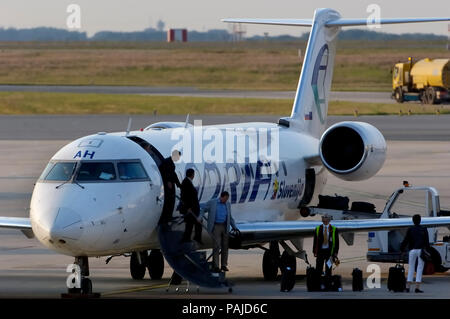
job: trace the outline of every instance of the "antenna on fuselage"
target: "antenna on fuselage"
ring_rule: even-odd
[[[132,122],[132,118],[130,117],[128,122],[128,126],[126,132],[126,136],[129,136],[131,126]]]
[[[189,123],[189,118],[190,114],[188,112],[185,123],[185,128],[187,128]]]

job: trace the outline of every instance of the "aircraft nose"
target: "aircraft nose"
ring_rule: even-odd
[[[81,236],[83,232],[83,225],[82,220],[80,215],[72,209],[67,207],[60,207],[56,216],[53,222],[48,229],[50,240],[57,241],[64,241],[65,239],[78,240]]]

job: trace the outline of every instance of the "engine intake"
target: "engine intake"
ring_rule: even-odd
[[[334,175],[342,179],[350,181],[355,181],[367,179],[376,174],[381,168],[385,160],[386,154],[386,143],[384,138],[380,131],[370,124],[361,122],[342,122],[334,125],[327,129],[321,138],[319,146],[319,153],[322,161],[326,168]]]

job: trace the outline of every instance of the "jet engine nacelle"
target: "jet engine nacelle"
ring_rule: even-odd
[[[382,166],[386,157],[386,142],[381,132],[376,128],[368,123],[347,121],[338,123],[332,126],[325,131],[320,140],[319,149],[319,153],[322,161],[326,168],[334,175],[341,179],[349,181],[356,181],[368,179],[376,174]]]

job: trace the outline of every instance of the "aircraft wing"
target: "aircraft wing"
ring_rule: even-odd
[[[320,221],[282,221],[280,222],[271,222],[241,223],[236,225],[241,233],[241,238],[243,246],[262,243],[277,240],[287,240],[302,237],[312,237],[316,227],[322,224]],[[411,218],[390,218],[388,219],[344,220],[334,220],[330,223],[338,228],[339,233],[347,233],[389,230],[405,228],[413,226]],[[428,217],[421,220],[421,225],[425,227],[450,227],[450,217]]]
[[[28,238],[33,238],[34,236],[32,229],[30,218],[12,217],[0,217],[0,228],[5,228],[21,230]]]

